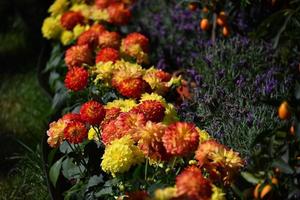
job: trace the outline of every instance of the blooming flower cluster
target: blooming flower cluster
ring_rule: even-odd
[[[128,23],[131,17],[130,7],[135,1],[121,0],[97,0],[92,3],[85,3],[85,1],[55,0],[48,10],[50,16],[45,19],[43,24],[42,29],[43,36],[47,39],[53,39],[60,40],[63,45],[68,45],[77,38],[91,26],[90,22],[106,22],[117,25],[123,25]],[[88,35],[91,33],[87,33],[84,35]]]
[[[159,167],[164,169],[172,163],[177,172],[174,171],[173,184],[169,187],[155,191],[153,199],[200,199],[225,199],[221,188],[231,183],[235,175],[244,164],[238,153],[213,140],[206,131],[198,128],[195,124],[179,120],[175,106],[164,98],[173,86],[178,86],[181,82],[180,78],[167,72],[151,67],[146,69],[141,66],[148,63],[149,39],[140,33],[131,33],[122,38],[120,34],[109,30],[104,26],[98,23],[88,24],[87,19],[106,11],[109,17],[105,20],[118,25],[126,23],[131,13],[127,11],[128,7],[133,1],[124,0],[120,1],[96,0],[93,5],[83,4],[69,5],[68,1],[58,0],[50,7],[51,17],[46,19],[43,28],[44,36],[50,38],[54,35],[55,29],[51,28],[48,30],[46,21],[57,20],[61,23],[57,26],[60,30],[74,35],[78,27],[84,27],[83,31],[73,38],[75,44],[66,49],[65,62],[68,69],[65,79],[65,87],[74,93],[91,86],[108,85],[120,93],[124,98],[111,101],[107,103],[96,101],[97,97],[93,97],[81,106],[78,113],[70,113],[51,123],[47,133],[49,145],[54,148],[58,147],[65,141],[71,146],[91,142],[98,144],[98,148],[104,148],[103,156],[96,159],[101,160],[99,168],[111,178],[120,176],[142,166]],[[151,199],[147,191],[140,191],[123,193],[130,199]],[[80,158],[86,153],[80,152]],[[90,18],[95,21],[102,21],[96,19]]]

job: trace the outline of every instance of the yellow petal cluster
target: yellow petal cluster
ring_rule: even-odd
[[[131,110],[131,109],[137,105],[135,101],[136,100],[130,99],[118,99],[108,103],[107,104],[105,107],[106,109],[115,108],[120,108],[122,112],[127,112]]]
[[[111,144],[111,145],[106,146],[104,154],[102,158],[101,166],[103,171],[111,174],[115,177],[117,173],[123,173],[129,170],[134,165],[142,163],[144,159],[143,153],[140,151],[138,147],[134,145],[134,141],[132,140],[130,136],[125,136],[120,139],[114,140]]]
[[[42,33],[45,38],[50,39],[54,39],[59,38],[60,34],[61,34],[62,28],[58,19],[57,18],[49,17],[45,19],[42,26]]]

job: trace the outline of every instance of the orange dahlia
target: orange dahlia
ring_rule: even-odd
[[[158,123],[154,123],[150,121],[148,121],[145,126],[144,126],[137,130],[137,132],[135,133],[133,138],[137,141],[138,141],[138,146],[146,156],[153,160],[159,161],[163,160],[167,160],[170,156],[166,153],[166,149],[164,148],[162,140],[162,136],[164,135],[166,127],[164,124]]]
[[[58,147],[62,142],[64,138],[64,129],[66,128],[67,124],[65,120],[61,119],[60,119],[56,122],[54,122],[50,123],[49,128],[47,131],[48,138],[47,141],[49,145],[50,146],[54,148]]]
[[[113,32],[106,31],[102,32],[99,36],[99,44],[101,48],[107,47],[116,48],[114,49],[119,49],[120,45],[120,36],[117,32]]]
[[[183,156],[187,154],[196,150],[198,146],[199,140],[199,134],[197,130],[195,125],[193,123],[183,122],[177,122],[168,126],[163,137],[163,142],[166,149],[168,153],[169,153],[176,156]]]
[[[103,25],[99,24],[95,23],[97,24],[94,24],[88,29],[100,35],[102,33],[105,31],[106,31],[106,29]]]
[[[148,100],[144,101],[137,106],[132,109],[131,112],[142,113],[146,117],[147,121],[149,120],[155,122],[161,122],[163,119],[165,115],[165,108],[162,103],[156,100]]]
[[[127,6],[123,3],[119,2],[115,2],[110,4],[107,9],[108,9],[109,18],[111,23],[118,25],[123,25],[128,23],[131,17],[131,13]]]
[[[73,91],[78,91],[83,89],[87,86],[88,82],[88,78],[89,74],[88,74],[87,70],[86,70],[82,67],[74,67],[68,71],[65,78],[65,84],[66,88],[67,88]]]
[[[208,200],[211,198],[212,192],[212,185],[209,180],[208,180],[202,176],[201,170],[194,166],[190,166],[183,170],[176,178],[176,185],[177,195],[181,197],[183,198],[181,199],[198,200]]]
[[[126,53],[132,46],[136,45],[140,46],[140,47],[143,51],[147,53],[149,50],[149,39],[145,36],[139,33],[136,32],[128,34],[123,40],[122,43],[122,47]]]
[[[123,136],[128,135],[134,135],[135,132],[146,123],[146,122],[145,118],[143,114],[135,113],[122,113],[114,120],[112,120],[108,123],[103,125],[102,128],[102,141],[105,145],[110,144],[113,140],[122,138]]]
[[[162,82],[166,82],[170,81],[171,77],[172,78],[171,74],[170,74],[166,72],[161,70],[158,70],[155,72],[155,76],[159,78]]]
[[[64,13],[61,17],[61,24],[64,28],[68,30],[72,30],[77,24],[83,24],[84,22],[84,18],[82,14],[80,13],[82,12],[68,11]]]
[[[91,48],[93,48],[97,46],[98,44],[98,40],[99,34],[96,32],[90,29],[85,31],[78,37],[77,44],[78,45],[87,45]]]
[[[105,48],[104,48],[99,51],[96,57],[96,63],[101,62],[105,62],[112,61],[114,63],[116,61],[120,59],[119,53],[120,52],[115,49],[109,47]]]
[[[77,144],[82,142],[86,137],[87,139],[87,132],[88,132],[84,123],[77,121],[73,121],[69,123],[68,124],[66,128],[65,127],[64,133],[65,139],[69,142],[73,144]]]
[[[67,121],[65,122],[77,121],[81,121],[81,117],[80,114],[74,113],[69,113],[65,114],[62,118],[62,120]]]
[[[130,78],[122,81],[118,84],[116,89],[117,89],[119,93],[126,97],[131,98],[139,98],[142,94],[147,92],[149,93],[151,92],[151,88],[147,82],[140,78]]]
[[[91,65],[93,62],[93,56],[91,51],[88,46],[89,45],[76,45],[71,47],[66,51],[65,58],[65,62],[68,68],[70,69],[74,67],[82,66],[82,64],[86,64]]]
[[[118,108],[113,107],[113,108],[108,109],[104,109],[106,110],[106,114],[104,119],[101,123],[101,127],[103,127],[111,121],[117,118],[121,112],[121,110],[122,109]]]
[[[85,122],[90,124],[91,125],[100,125],[101,121],[104,119],[105,115],[105,108],[99,102],[91,100],[91,101],[84,103],[80,109],[80,111],[81,119]]]

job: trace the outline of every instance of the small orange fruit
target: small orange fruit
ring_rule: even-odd
[[[271,180],[272,184],[277,185],[279,184],[277,183],[279,183],[277,178],[273,177]]]
[[[210,11],[209,10],[207,7],[203,7],[202,12],[206,14]]]
[[[197,4],[193,2],[191,3],[189,3],[188,8],[190,11],[195,11],[197,8]]]
[[[229,27],[225,26],[224,26],[222,30],[223,35],[224,37],[228,37],[230,34]]]
[[[287,101],[283,101],[279,107],[278,110],[278,115],[281,120],[285,120],[288,119],[291,115],[289,105]]]
[[[259,189],[261,185],[262,184],[257,184],[253,192],[253,195],[255,199],[258,199],[259,197]]]
[[[271,185],[268,184],[264,186],[260,194],[260,198],[263,199],[272,189]]]
[[[226,25],[227,21],[226,23],[226,18],[227,18],[226,14],[223,10],[222,12],[220,12],[217,18],[217,21],[216,21],[218,25],[222,27]]]
[[[200,26],[203,31],[207,31],[209,28],[210,27],[208,19],[205,18],[201,20],[200,25]]]
[[[290,127],[290,134],[294,136],[295,134],[295,129],[293,125]]]

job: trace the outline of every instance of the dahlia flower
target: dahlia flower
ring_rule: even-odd
[[[105,31],[104,32],[100,34],[99,39],[99,44],[101,48],[107,47],[116,48],[114,49],[119,49],[120,43],[120,36],[117,32],[113,32]]]
[[[65,84],[66,88],[67,88],[73,91],[78,91],[83,89],[87,86],[88,82],[88,78],[89,74],[88,74],[87,70],[86,70],[82,67],[74,67],[68,71],[65,78]]]
[[[97,130],[99,129],[96,127],[91,127],[88,132],[88,140],[93,140],[98,141],[99,139],[97,135],[96,129]]]
[[[157,200],[172,200],[172,199],[177,197],[177,192],[176,187],[166,187],[168,188],[161,189],[157,189],[154,194],[154,199]]]
[[[110,48],[108,47],[109,48],[104,48],[100,50],[97,54],[96,59],[96,63],[103,62],[108,62],[110,61],[114,63],[116,61],[120,59],[119,51],[115,50],[117,49]]]
[[[168,153],[169,153],[176,156],[183,156],[196,150],[198,146],[199,142],[199,134],[194,124],[186,122],[177,122],[168,126],[163,137],[163,142],[166,149]]]
[[[212,185],[212,193],[211,200],[226,200],[225,195],[226,197],[226,195],[221,188],[216,187],[218,186]]]
[[[197,127],[198,128],[196,128],[199,133],[200,139],[200,143],[202,143],[206,141],[210,140],[211,137],[210,136],[208,132],[204,130],[202,130]]]
[[[93,62],[93,56],[91,51],[88,46],[89,45],[75,45],[77,46],[73,46],[68,49],[67,50],[65,56],[65,62],[68,68],[70,69],[74,67],[82,66],[82,64],[86,64],[91,65]]]
[[[82,121],[81,118],[80,114],[74,113],[68,113],[64,115],[63,116],[61,119],[67,122],[67,123],[73,121]]]
[[[97,32],[90,29],[89,29],[85,31],[78,37],[77,41],[77,45],[87,45],[91,48],[94,48],[98,46],[98,41],[99,33],[97,33]]]
[[[63,31],[60,37],[60,40],[63,45],[65,45],[65,46],[70,44],[74,38],[74,35],[72,31]]]
[[[106,145],[117,139],[121,138],[126,135],[130,135],[133,136],[137,130],[141,127],[145,125],[146,121],[144,115],[140,114],[130,113],[122,113],[114,120],[112,120],[102,126],[102,132],[101,136],[102,138],[102,142]]]
[[[67,141],[73,144],[77,144],[82,142],[87,136],[87,130],[84,123],[77,121],[71,121],[73,122],[69,122],[64,130],[64,136]]]
[[[166,110],[164,106],[161,102],[154,100],[147,100],[142,102],[131,110],[130,112],[141,113],[147,118],[145,119],[155,122],[159,122],[163,120],[165,111]]]
[[[42,26],[42,32],[43,36],[47,39],[55,39],[59,37],[61,33],[62,29],[59,22],[56,18],[50,17],[49,17],[45,19]]]
[[[66,11],[68,12],[63,13],[60,20],[61,24],[64,28],[68,30],[72,30],[77,24],[83,24],[84,22],[84,18],[81,12],[70,11]]]
[[[166,160],[169,158],[163,145],[162,138],[165,132],[166,126],[160,123],[154,123],[150,121],[148,121],[145,126],[142,127],[137,130],[133,135],[134,140],[138,141],[138,147],[141,149],[145,156],[146,156],[152,160],[157,161]]]
[[[141,95],[146,92],[150,92],[151,90],[149,84],[142,79],[140,78],[128,78],[130,79],[126,79],[118,83],[116,86],[117,91],[122,95],[129,98],[140,98]]]
[[[84,18],[88,19],[90,15],[90,6],[86,4],[83,3],[79,4],[75,3],[75,5],[74,3],[70,9],[71,11],[80,12],[84,17]]]
[[[50,123],[49,128],[47,131],[48,138],[47,141],[49,145],[50,146],[54,148],[58,147],[62,142],[64,138],[64,129],[66,128],[67,124],[66,120],[60,119],[56,122],[54,122]]]
[[[164,95],[162,94],[164,94],[168,91],[170,87],[168,83],[168,81],[171,80],[171,77],[170,79],[167,77],[162,77],[166,75],[160,75],[163,74],[163,73],[153,67],[152,67],[147,70],[146,71],[143,77],[143,79],[152,87],[150,88],[156,92],[156,93]],[[164,80],[169,80],[167,81]]]
[[[127,8],[125,4],[118,2],[114,3],[112,3],[108,6],[107,11],[108,9],[109,21],[112,23],[118,25],[123,25],[128,23],[131,17],[131,13],[129,9]]]
[[[190,166],[183,170],[176,178],[176,185],[177,195],[182,197],[186,197],[191,200],[210,200],[212,193],[212,186],[211,182],[202,176],[201,170],[194,166]]]
[[[113,141],[110,145],[106,146],[105,151],[102,158],[103,159],[101,163],[102,170],[107,173],[110,173],[115,177],[117,173],[123,173],[129,170],[134,165],[142,163],[144,158],[143,157],[143,153],[139,150],[137,146],[134,145],[134,141],[129,137],[131,136],[125,136],[120,139]]]
[[[91,100],[85,103],[81,106],[80,111],[81,119],[85,122],[90,124],[91,125],[99,125],[104,118],[105,116],[105,110],[103,106],[99,102]]]
[[[77,24],[73,29],[74,38],[76,39],[77,38],[86,30],[90,27],[88,25],[86,26],[79,24]]]
[[[114,72],[115,67],[113,62],[111,61],[110,61],[103,63],[101,62],[97,63],[95,68],[94,68],[93,72],[96,76],[94,83],[98,83],[99,79],[108,85],[110,85],[112,77],[112,76]]]
[[[107,10],[108,9],[100,9],[96,6],[92,6],[90,9],[90,13],[89,18],[94,21],[109,21],[109,14]]]
[[[53,4],[49,7],[48,12],[52,14],[51,15],[55,16],[60,14],[62,13],[68,8],[69,2],[68,0],[55,0]]]
[[[140,102],[141,102],[149,100],[153,100],[158,101],[162,103],[164,107],[167,107],[167,103],[165,99],[163,99],[165,98],[161,96],[156,93],[150,93],[152,94],[146,93],[145,93],[141,95]]]
[[[106,109],[115,108],[113,107],[118,108],[120,108],[122,112],[126,112],[130,111],[133,107],[137,105],[135,101],[136,100],[130,99],[117,99],[113,101],[106,104],[105,107]]]

